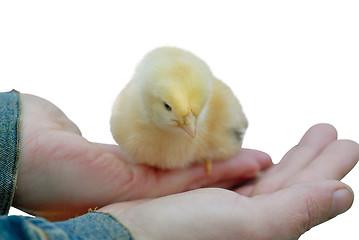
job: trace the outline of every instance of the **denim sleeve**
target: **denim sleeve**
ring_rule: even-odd
[[[15,240],[70,240],[86,239],[87,240],[108,240],[112,239],[125,240],[131,240],[133,239],[127,229],[120,224],[109,214],[96,212],[91,212],[76,218],[61,222],[52,223],[42,218],[38,218],[15,216],[0,216],[0,239]]]
[[[15,90],[5,93],[0,93],[0,215],[7,214],[11,206],[15,190],[17,177],[18,159],[19,155],[20,133],[19,129],[20,125],[20,106],[19,93]]]

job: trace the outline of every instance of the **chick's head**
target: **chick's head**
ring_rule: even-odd
[[[199,116],[203,114],[211,92],[212,74],[208,66],[200,59],[191,53],[177,48],[167,47],[163,47],[154,50],[146,55],[137,68],[135,76],[135,80],[139,83],[140,94],[141,98],[142,112],[146,116],[146,120],[162,128],[175,129],[179,127],[187,132],[191,137],[195,137]]]

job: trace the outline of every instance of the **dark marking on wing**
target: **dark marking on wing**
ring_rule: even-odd
[[[242,142],[243,141],[244,133],[241,131],[237,129],[232,129],[232,132],[235,138],[238,142]]]

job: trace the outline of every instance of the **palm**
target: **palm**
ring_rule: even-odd
[[[81,136],[79,129],[55,106],[44,100],[33,96],[23,95],[22,100],[23,111],[22,134],[22,144],[19,173],[14,203],[18,207],[32,214],[46,217],[50,219],[61,219],[84,213],[90,208],[100,207],[111,203],[142,198],[155,197],[166,195],[204,186],[214,186],[229,187],[240,182],[245,177],[254,176],[256,172],[270,165],[270,160],[267,155],[253,150],[244,150],[235,158],[228,161],[214,164],[213,172],[208,176],[203,166],[198,165],[185,170],[162,171],[146,166],[129,164],[117,146],[89,142]]]

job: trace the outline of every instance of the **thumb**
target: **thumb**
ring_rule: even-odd
[[[264,222],[263,226],[268,226],[268,229],[263,229],[263,232],[275,234],[272,239],[298,239],[304,233],[313,227],[326,221],[348,210],[353,203],[354,195],[350,187],[338,181],[330,180],[312,182],[314,181],[297,184],[272,194],[262,195],[253,198],[259,209],[258,213],[264,215],[260,217]]]

